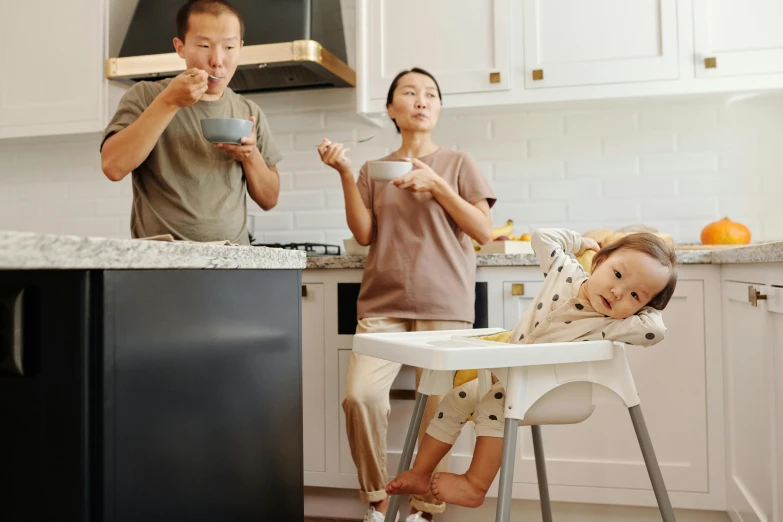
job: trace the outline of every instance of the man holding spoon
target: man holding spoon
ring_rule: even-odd
[[[175,239],[203,242],[228,240],[238,244],[248,244],[246,192],[264,211],[274,208],[279,194],[279,176],[275,165],[283,158],[274,142],[265,117],[258,105],[233,91],[228,85],[237,68],[245,25],[238,13],[226,0],[189,0],[179,11],[177,17],[177,36],[173,41],[177,54],[185,60],[187,70],[176,77],[153,82],[145,81],[136,84],[124,95],[112,120],[106,128],[101,148],[102,171],[111,181],[119,181],[132,172],[133,194],[131,233],[135,239],[170,233]],[[253,130],[238,144],[211,144],[203,137],[200,121],[207,118],[238,118],[253,121]]]

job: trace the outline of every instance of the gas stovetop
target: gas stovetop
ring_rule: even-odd
[[[253,243],[252,246],[262,246],[270,248],[275,248],[305,251],[308,257],[317,256],[328,256],[341,255],[341,246],[316,243],[289,243],[285,244],[277,243]]]

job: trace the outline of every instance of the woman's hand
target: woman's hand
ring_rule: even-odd
[[[427,192],[434,193],[443,188],[444,182],[442,178],[432,170],[429,166],[417,159],[406,159],[412,162],[414,169],[406,175],[391,181],[391,184],[401,189],[405,189],[414,192]]]
[[[581,242],[580,248],[576,255],[578,257],[582,255],[586,250],[592,250],[596,252],[600,251],[600,246],[594,239],[582,237]]]
[[[345,155],[350,149],[345,148],[341,143],[333,143],[325,137],[322,142],[318,147],[318,152],[323,163],[338,171],[341,175],[351,172],[352,165],[351,160]]]

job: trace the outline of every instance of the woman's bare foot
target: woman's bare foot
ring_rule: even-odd
[[[486,492],[475,486],[470,482],[466,475],[458,475],[450,473],[437,473],[433,475],[430,488],[433,494],[437,499],[448,504],[457,505],[474,508],[482,505],[486,495]]]
[[[430,489],[431,474],[418,471],[411,469],[402,473],[396,477],[387,485],[386,490],[387,494],[391,495],[408,494],[426,494]]]

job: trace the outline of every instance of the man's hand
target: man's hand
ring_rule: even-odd
[[[256,133],[255,129],[256,121],[254,116],[252,116],[248,119],[253,123],[249,137],[242,137],[239,145],[220,143],[213,145],[217,148],[223,150],[232,156],[236,161],[243,162],[251,160],[254,154],[260,154],[260,152],[256,146]]]
[[[208,88],[208,77],[207,72],[197,68],[191,68],[173,79],[161,94],[164,100],[171,105],[180,108],[192,105],[199,101]]]

